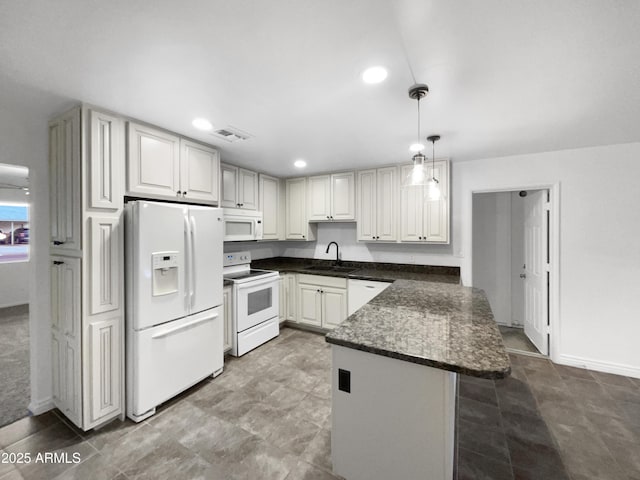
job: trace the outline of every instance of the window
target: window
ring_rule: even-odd
[[[0,263],[27,261],[29,260],[29,230],[28,205],[20,204],[4,204],[0,203]]]

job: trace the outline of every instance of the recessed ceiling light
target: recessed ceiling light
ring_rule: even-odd
[[[307,164],[306,161],[302,160],[303,159],[299,159],[294,162],[294,166],[298,168],[302,168],[306,167]]]
[[[375,66],[367,69],[362,73],[362,78],[365,83],[372,84],[380,83],[386,79],[388,74],[386,68],[379,66]]]
[[[409,150],[413,152],[417,152],[422,151],[425,147],[423,144],[419,143],[415,143],[410,145]]]
[[[196,128],[200,130],[207,131],[212,130],[213,126],[210,121],[204,118],[196,118],[192,121],[192,125]]]

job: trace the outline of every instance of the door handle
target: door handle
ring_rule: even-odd
[[[522,273],[518,276],[520,276],[520,278],[524,279],[526,278],[526,274],[524,273]]]
[[[162,338],[175,333],[194,326],[202,323],[214,320],[219,316],[218,313],[216,313],[210,316],[192,321],[183,325],[159,332],[154,335],[152,335],[152,339]]]

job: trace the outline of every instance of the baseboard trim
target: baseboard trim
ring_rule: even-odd
[[[608,373],[626,376],[636,378],[640,378],[640,368],[627,365],[608,362],[603,362],[576,356],[561,354],[554,361],[559,364],[560,364],[593,370]]]
[[[29,404],[28,409],[32,416],[36,416],[42,414],[55,408],[54,402],[52,397],[51,397],[38,401],[33,401]]]

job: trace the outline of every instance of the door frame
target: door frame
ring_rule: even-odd
[[[511,192],[523,190],[549,190],[549,224],[548,232],[549,242],[548,249],[549,261],[548,313],[549,331],[549,358],[556,363],[559,359],[560,331],[560,215],[560,182],[551,184],[523,184],[499,188],[477,189],[472,189],[470,199],[471,226],[470,233],[471,238],[469,266],[472,270],[473,260],[473,195],[477,193],[492,193]],[[469,278],[474,278],[471,270]]]

